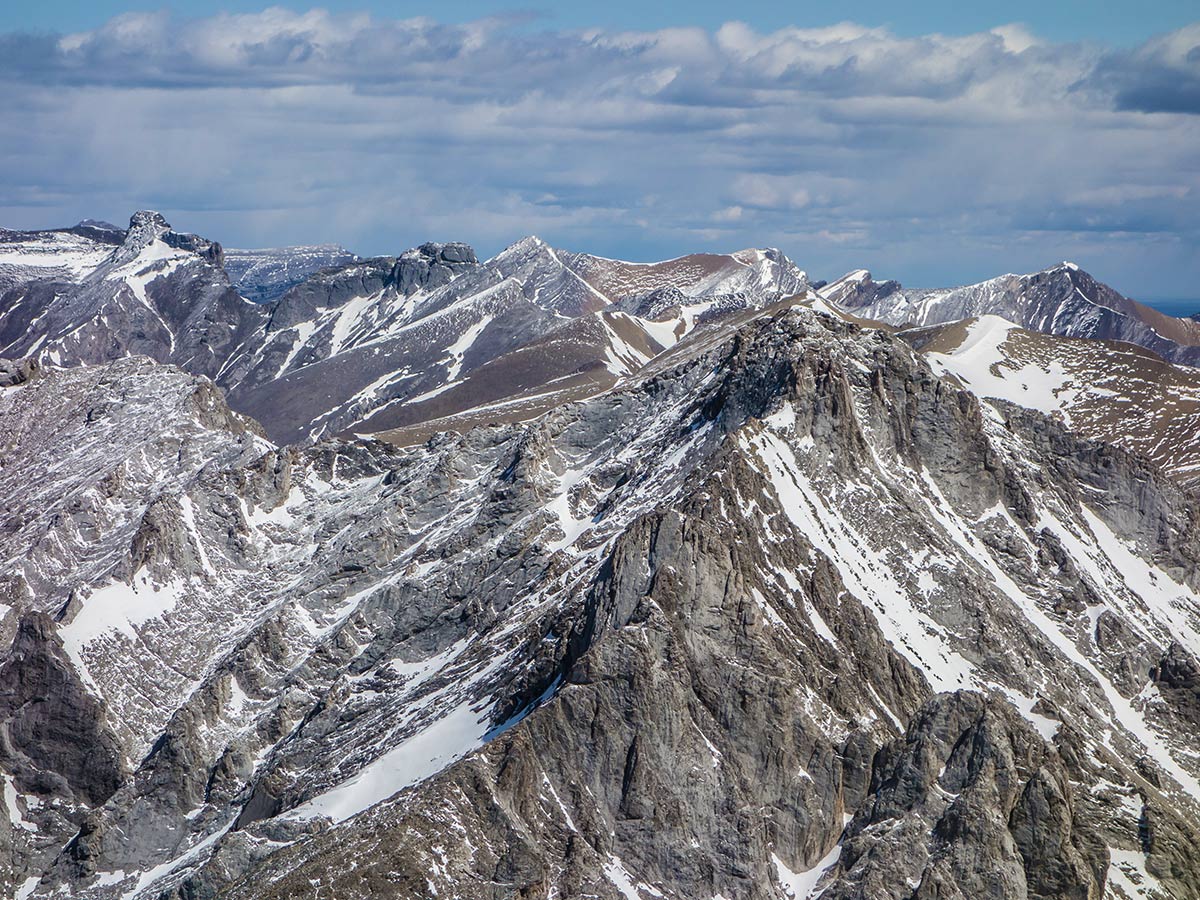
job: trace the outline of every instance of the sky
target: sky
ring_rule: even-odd
[[[11,228],[55,227],[92,217],[123,223],[136,208],[159,208],[175,226],[237,247],[336,242],[362,254],[393,254],[428,240],[466,240],[485,257],[532,232],[558,246],[638,261],[751,246],[779,246],[816,280],[861,267],[916,287],[964,283],[1071,259],[1123,292],[1137,298],[1200,297],[1200,22],[1194,3],[1006,2],[1001,19],[974,4],[941,2],[828,4],[763,2],[504,4],[465,0],[442,7],[387,2],[264,7],[246,2],[153,6],[45,1],[6,8],[0,29],[0,225]]]
[[[1195,0],[1117,0],[1101,4],[1091,0],[1005,0],[1002,15],[995,11],[1001,4],[965,3],[960,0],[918,0],[903,4],[890,0],[842,0],[838,3],[767,0],[697,0],[649,3],[644,0],[611,0],[601,3],[496,2],[492,0],[457,0],[453,3],[337,0],[319,4],[320,8],[337,13],[367,12],[379,18],[411,18],[434,14],[439,21],[460,24],[491,16],[523,16],[525,29],[571,29],[596,27],[637,30],[694,25],[712,30],[731,20],[741,20],[767,31],[789,26],[823,27],[851,21],[874,27],[886,27],[899,36],[916,36],[933,33],[968,34],[1015,22],[1032,23],[1041,37],[1057,41],[1097,40],[1117,45],[1130,45],[1197,20]],[[233,13],[259,13],[267,4],[245,0],[214,4],[190,2],[131,4],[117,0],[41,0],[37,2],[11,2],[3,17],[8,29],[15,31],[71,32],[99,27],[122,13],[167,10],[181,16],[205,14],[217,9]],[[311,4],[285,2],[272,5],[299,13],[313,8]]]

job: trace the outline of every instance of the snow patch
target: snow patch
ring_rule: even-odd
[[[1068,427],[1071,423],[1071,410],[1082,397],[1112,396],[1112,391],[1090,387],[1086,381],[1068,371],[1060,360],[1021,361],[1003,348],[1017,325],[996,315],[984,315],[969,324],[967,336],[960,345],[948,353],[931,352],[925,355],[932,369],[940,375],[951,374],[980,398],[999,399],[1048,414],[1057,414]]]
[[[407,787],[421,782],[483,744],[487,717],[473,710],[469,702],[457,707],[363,768],[351,779],[295,808],[290,814],[302,818],[323,816],[340,823],[366,810]]]
[[[577,520],[571,511],[570,496],[572,491],[587,475],[587,469],[568,469],[560,478],[559,490],[545,508],[555,516],[564,537],[548,545],[552,553],[569,547],[583,534],[592,523],[592,519],[588,516]]]
[[[36,824],[26,819],[18,804],[19,795],[16,789],[13,776],[5,774],[3,780],[3,798],[8,817],[13,826],[28,832],[37,832],[38,828]]]
[[[664,893],[648,885],[636,881],[625,868],[621,860],[614,855],[610,855],[604,866],[605,875],[627,900],[644,900],[643,892],[653,898],[664,898]]]
[[[151,583],[148,574],[142,573],[131,584],[115,581],[96,590],[82,602],[82,606],[70,623],[59,629],[65,650],[87,682],[91,683],[83,657],[84,650],[93,641],[108,633],[115,632],[134,642],[138,641],[138,628],[171,612],[183,595],[184,583],[177,579],[161,586]]]
[[[465,356],[480,335],[495,317],[491,315],[485,315],[477,322],[471,326],[452,344],[446,349],[451,362],[447,377],[449,383],[457,380],[461,371]]]
[[[1002,691],[1023,716],[1047,742],[1051,742],[1057,734],[1061,726],[1061,722],[1033,711],[1037,701],[1022,694],[1011,688],[996,684],[995,687]]]
[[[1148,872],[1146,865],[1147,857],[1139,851],[1127,850],[1109,847],[1110,862],[1108,876],[1110,883],[1117,885],[1131,898],[1150,898],[1168,894],[1160,881]]]
[[[776,869],[778,880],[786,895],[794,900],[816,900],[824,892],[824,888],[818,888],[823,876],[836,865],[841,856],[842,846],[840,842],[811,869],[799,872],[792,871],[775,853],[771,857]]]

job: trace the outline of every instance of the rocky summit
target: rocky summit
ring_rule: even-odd
[[[243,252],[238,273],[218,242],[173,230],[159,213],[137,212],[126,229],[95,222],[43,233],[0,230],[0,778],[0,895],[22,899],[393,898],[679,900],[1181,900],[1200,896],[1200,382],[1193,322],[1160,320],[1072,265],[969,287],[915,293],[860,271],[819,287],[779,249],[704,253],[656,264],[608,260],[527,238],[485,261],[464,243],[429,243],[385,257],[342,257],[336,248]]]

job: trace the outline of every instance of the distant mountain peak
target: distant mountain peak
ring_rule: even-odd
[[[429,242],[404,252],[395,264],[389,280],[401,294],[409,296],[419,290],[430,290],[445,285],[460,273],[477,265],[478,261],[471,245],[459,242],[438,243]]]
[[[1200,366],[1200,333],[1192,321],[1170,317],[1120,294],[1073,262],[1063,261],[1035,273],[1002,275],[976,284],[937,290],[903,289],[892,281],[889,289],[867,282],[852,284],[848,276],[823,290],[822,294],[845,310],[866,319],[894,326],[933,326],[991,314],[998,315],[1032,331],[1064,336],[1125,341],[1145,348],[1176,364]]]
[[[478,260],[473,247],[463,242],[427,242],[419,246],[405,251],[401,255],[401,259],[419,257],[423,257],[445,263],[476,264]]]
[[[109,261],[112,265],[123,265],[135,259],[146,249],[157,241],[162,241],[172,248],[191,252],[216,265],[222,266],[224,261],[223,250],[220,244],[194,234],[174,232],[168,220],[159,212],[152,210],[140,210],[131,215],[129,228],[121,244],[113,253]]]
[[[87,228],[105,231],[112,231],[117,232],[125,230],[118,226],[105,220],[86,218],[80,221],[75,227],[80,228]]]
[[[731,256],[741,262],[752,265],[763,260],[779,262],[787,258],[781,249],[774,247],[748,247],[730,254]]]
[[[893,279],[876,283],[869,269],[857,269],[851,271],[820,289],[820,293],[822,297],[848,309],[879,302],[901,291],[901,284]]]
[[[1069,277],[1080,276],[1087,278],[1093,278],[1090,274],[1075,262],[1064,260],[1031,275],[1024,275],[1013,273],[999,277],[1020,278],[1029,278],[1037,276],[1056,275],[1065,275]]]
[[[169,230],[171,226],[159,211],[146,209],[137,211],[131,216],[130,223],[130,230],[134,230],[146,226],[160,227],[165,230]]]
[[[536,235],[532,234],[524,237],[511,245],[509,249],[526,248],[539,248],[548,247],[549,245],[545,240]]]
[[[847,273],[832,283],[835,284],[864,283],[869,283],[873,281],[872,273],[867,269],[858,269]]]
[[[541,255],[554,252],[552,247],[543,239],[535,235],[528,235],[506,247],[492,258],[492,262],[501,262],[506,260]]]
[[[139,210],[132,215],[126,236],[121,248],[123,256],[131,257],[171,230],[171,226],[160,212],[149,210]]]

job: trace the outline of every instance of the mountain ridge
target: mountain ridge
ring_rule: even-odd
[[[358,259],[319,268],[266,304],[237,303],[237,291],[225,270],[225,252],[217,243],[173,232],[159,213],[136,213],[116,252],[104,244],[105,254],[78,284],[33,277],[0,296],[0,354],[22,356],[39,354],[54,363],[97,362],[133,351],[213,377],[228,391],[237,407],[261,420],[275,436],[299,441],[353,430],[382,407],[443,390],[476,367],[537,340],[570,319],[598,313],[642,290],[665,286],[682,293],[654,309],[654,317],[679,307],[679,321],[667,327],[634,323],[637,364],[693,326],[696,315],[714,315],[714,300],[733,308],[759,306],[803,289],[806,277],[778,251],[684,257],[658,264],[634,265],[553,249],[536,237],[525,238],[481,264],[465,243],[428,243],[393,257]],[[578,361],[564,372],[549,372],[560,361],[547,357],[535,378],[545,382],[583,366],[615,376],[628,372],[626,341],[606,327],[587,329],[570,354]],[[195,311],[197,293],[216,298],[210,310]],[[396,357],[408,359],[408,379],[397,375]],[[204,330],[196,341],[189,333],[198,317]],[[634,282],[622,282],[626,270],[638,273]],[[325,397],[323,405],[309,409],[315,396]],[[304,369],[337,358],[318,371]],[[588,278],[615,294],[605,296]]]
[[[1200,469],[1196,455],[1200,424],[1195,417],[1200,396],[1200,372],[1188,366],[1173,365],[1138,344],[1045,334],[1025,329],[994,315],[897,332],[899,337],[921,351],[940,373],[949,375],[982,398],[997,398],[1055,415],[1076,432],[1142,453],[1185,484],[1192,485]]]
[[[1065,262],[1029,275],[1004,275],[976,284],[956,288],[916,291],[910,298],[895,280],[876,284],[866,269],[858,271],[824,288],[827,294],[846,311],[896,327],[936,325],[980,315],[996,315],[1029,329],[1064,336],[1125,341],[1143,346],[1171,362],[1194,366],[1200,361],[1200,325],[1195,320],[1172,317],[1122,295],[1092,277],[1073,263]]]
[[[356,262],[360,257],[338,244],[322,244],[275,248],[237,249],[226,247],[224,266],[232,282],[244,297],[258,303],[270,302],[321,269]]]

